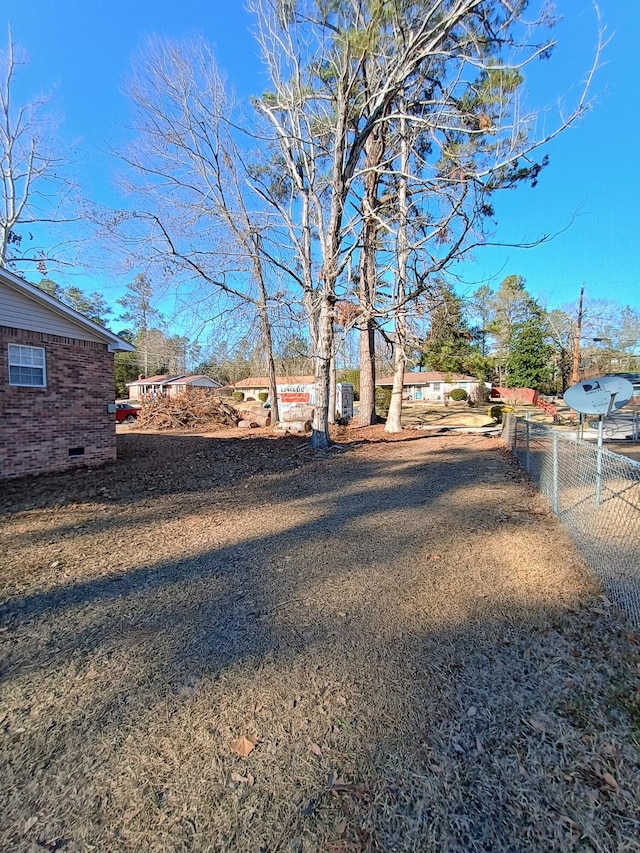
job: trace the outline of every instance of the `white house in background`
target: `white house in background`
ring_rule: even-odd
[[[189,388],[205,388],[216,389],[222,387],[222,384],[203,375],[157,375],[149,377],[141,377],[137,380],[126,383],[130,400],[137,400],[154,399],[160,396],[173,397],[185,392]]]
[[[474,377],[458,374],[439,372],[406,372],[404,376],[403,397],[410,401],[443,402],[445,393],[449,393],[455,388],[462,388],[471,396],[479,386],[479,380]],[[393,387],[393,376],[388,376],[376,380],[376,387]],[[490,383],[484,383],[486,387],[490,387]]]

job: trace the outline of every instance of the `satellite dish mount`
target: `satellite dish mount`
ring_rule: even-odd
[[[620,409],[629,402],[633,395],[633,385],[626,379],[619,376],[608,375],[601,377],[585,380],[574,385],[565,392],[564,399],[567,404],[581,415],[581,423],[584,414],[598,415],[599,422],[598,429],[596,472],[596,505],[601,504],[602,467],[603,427],[604,419],[610,415],[612,411]]]

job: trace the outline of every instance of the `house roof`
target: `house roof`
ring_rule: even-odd
[[[125,383],[126,386],[141,385],[149,385],[153,384],[160,385],[165,385],[177,380],[180,380],[184,378],[182,375],[168,374],[156,375],[139,379]]]
[[[48,310],[52,313],[65,318],[81,329],[91,333],[93,339],[97,338],[107,344],[110,351],[121,351],[132,352],[136,350],[132,344],[120,337],[103,326],[92,321],[82,314],[76,311],[38,288],[21,277],[4,268],[0,268],[0,282],[9,288],[19,293]]]
[[[175,378],[168,381],[164,384],[190,384],[198,380],[204,379],[210,382],[217,387],[221,387],[221,383],[205,375],[200,374],[198,375],[188,375]]]
[[[405,372],[403,381],[405,385],[419,385],[431,382],[445,382],[449,383],[458,382],[478,382],[477,378],[461,374],[438,372]],[[383,385],[381,386],[393,385],[393,376],[378,378],[375,385]]]
[[[261,387],[268,388],[269,384],[269,377],[250,377],[232,384],[234,388],[256,388]],[[316,378],[312,375],[302,375],[300,376],[276,376],[276,385],[299,384],[313,384]]]

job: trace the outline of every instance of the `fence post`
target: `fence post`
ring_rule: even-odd
[[[603,435],[603,429],[604,419],[603,414],[599,415],[598,436],[596,456],[596,478],[595,501],[597,507],[601,505],[602,472]]]
[[[640,414],[637,410],[633,413],[632,430],[632,441],[638,441],[639,435],[639,428]]]
[[[559,515],[559,483],[558,485],[559,471],[558,444],[558,435],[554,430],[552,437],[553,444],[552,469],[552,507],[554,514]]]
[[[525,415],[525,470],[530,474],[530,414],[528,411]]]

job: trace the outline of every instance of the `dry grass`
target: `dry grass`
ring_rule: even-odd
[[[114,467],[7,484],[1,528],[5,598],[0,607],[3,681],[1,698],[3,793],[0,848],[15,851],[341,851],[636,851],[640,849],[638,660],[636,639],[602,599],[568,540],[494,438],[406,436],[385,442],[380,430],[342,431],[346,452],[314,455],[300,439],[222,431],[215,436],[119,435],[121,459]],[[246,758],[234,754],[230,744],[243,735],[257,744]]]

